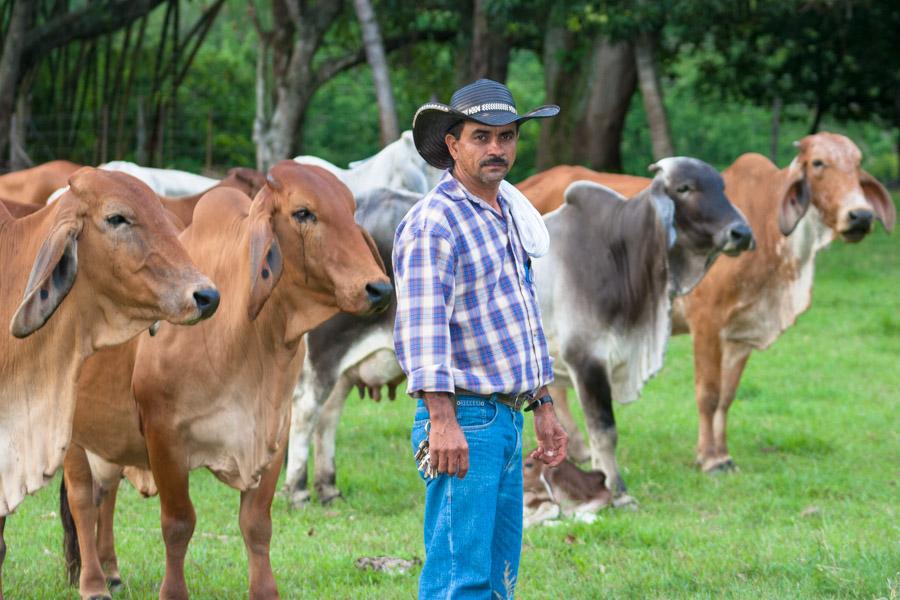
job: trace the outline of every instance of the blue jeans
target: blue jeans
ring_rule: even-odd
[[[522,464],[522,435],[523,415],[502,404],[482,398],[459,395],[457,401],[457,419],[465,435],[469,449],[469,471],[463,479],[445,474],[426,482],[426,497],[424,523],[425,562],[419,579],[419,598],[512,599],[518,571],[522,539],[523,499]],[[419,399],[411,438],[413,453],[426,436],[425,427],[429,414],[423,401]]]

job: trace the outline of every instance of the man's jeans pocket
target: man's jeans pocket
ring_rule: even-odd
[[[465,432],[475,431],[488,428],[495,422],[498,414],[498,408],[495,402],[481,399],[477,399],[461,396],[457,398],[456,417],[461,429]]]

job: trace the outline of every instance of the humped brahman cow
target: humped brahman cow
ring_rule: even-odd
[[[541,312],[556,376],[553,393],[563,399],[567,386],[573,385],[582,404],[588,428],[593,468],[603,470],[618,505],[631,503],[615,459],[617,435],[612,400],[627,404],[637,399],[645,381],[661,369],[671,327],[670,296],[686,294],[697,284],[720,253],[734,255],[750,248],[753,238],[747,222],[725,196],[722,178],[710,165],[692,158],[678,157],[663,159],[650,167],[656,173],[651,186],[630,200],[601,185],[590,182],[575,182],[566,191],[564,205],[545,217],[551,240],[549,254],[534,261]]]
[[[58,202],[17,220],[0,206],[0,262],[3,266],[0,320],[9,330],[0,337],[0,565],[5,554],[2,533],[6,518],[26,496],[42,488],[61,465],[70,441],[76,400],[75,385],[83,362],[97,350],[124,342],[160,319],[191,325],[214,314],[219,301],[218,291],[190,260],[158,200],[149,188],[131,176],[83,167],[69,178],[69,189]]]
[[[307,467],[311,437],[315,430],[315,488],[320,502],[325,503],[341,495],[336,485],[335,442],[337,426],[348,393],[356,386],[378,401],[383,386],[387,386],[389,398],[393,399],[396,386],[406,378],[395,356],[393,337],[395,305],[392,301],[389,310],[371,317],[360,317],[347,314],[339,314],[309,333],[305,338],[306,352],[302,373],[294,393],[292,422],[285,481],[285,488],[290,506],[296,508],[309,500]],[[392,277],[391,255],[395,231],[406,212],[421,198],[420,194],[400,190],[376,189],[357,197],[356,221],[372,235],[388,274]]]
[[[0,197],[22,203],[44,205],[49,197],[54,191],[67,185],[70,176],[82,166],[66,160],[54,160],[29,168],[0,175]]]
[[[353,221],[354,201],[348,189],[324,169],[283,161],[271,168],[268,182],[253,201],[234,189],[218,188],[205,195],[194,210],[192,223],[180,236],[192,258],[209,273],[222,291],[223,301],[215,324],[191,329],[162,326],[154,337],[147,336],[87,363],[79,382],[74,443],[66,457],[64,500],[68,501],[77,530],[82,566],[79,589],[84,597],[109,597],[96,546],[97,504],[104,491],[116,488],[125,465],[151,470],[160,498],[163,537],[166,545],[166,570],[159,597],[187,598],[184,559],[196,520],[187,485],[190,470],[204,466],[241,494],[239,523],[249,558],[250,597],[257,598],[278,596],[269,558],[271,527],[270,509],[289,433],[292,394],[304,359],[300,340],[306,332],[342,310],[365,316],[386,308],[393,292],[372,239]],[[96,402],[94,410],[79,410]]]

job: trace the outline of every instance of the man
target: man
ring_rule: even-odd
[[[555,116],[560,108],[548,105],[518,116],[510,91],[500,83],[483,79],[457,90],[449,105],[429,103],[417,110],[412,130],[419,154],[431,165],[448,171],[434,189],[412,208],[397,229],[393,254],[398,305],[394,337],[398,358],[408,378],[407,391],[419,400],[411,439],[414,453],[426,439],[427,447],[416,453],[427,485],[424,530],[426,560],[419,581],[419,598],[512,598],[517,573],[522,541],[522,409],[533,411],[539,447],[531,456],[555,467],[566,457],[567,436],[556,417],[546,386],[552,379],[552,366],[542,328],[527,245],[535,222],[523,217],[523,207],[511,201],[514,188],[502,181],[515,161],[519,124],[529,119]],[[546,237],[542,220],[536,222]]]

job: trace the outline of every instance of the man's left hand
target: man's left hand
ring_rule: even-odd
[[[557,418],[552,404],[546,404],[534,409],[534,426],[539,447],[529,455],[530,458],[540,460],[550,467],[554,467],[562,463],[567,456],[568,436]]]

